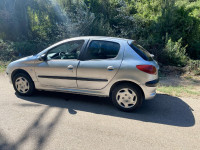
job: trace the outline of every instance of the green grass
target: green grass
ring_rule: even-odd
[[[200,96],[200,92],[199,91],[195,91],[192,86],[182,87],[184,86],[175,86],[177,87],[171,86],[158,86],[157,90],[163,93],[164,93],[174,96],[180,96],[178,97],[183,96]]]

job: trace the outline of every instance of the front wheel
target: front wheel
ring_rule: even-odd
[[[32,95],[35,89],[34,83],[33,82],[31,78],[27,75],[23,73],[18,73],[20,74],[16,74],[13,79],[13,85],[16,92],[20,95],[24,96],[28,96]]]
[[[134,110],[139,107],[142,103],[143,98],[142,93],[139,88],[133,85],[129,84],[124,84],[117,86],[112,92],[112,101],[115,106],[119,109],[123,111],[130,112]]]

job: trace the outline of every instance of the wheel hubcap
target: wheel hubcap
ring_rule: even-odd
[[[124,89],[119,90],[116,96],[117,103],[122,107],[126,108],[130,108],[134,106],[135,105],[137,101],[137,97],[135,92],[131,89],[127,88],[122,88]]]
[[[29,89],[29,83],[26,78],[22,77],[18,77],[15,82],[15,86],[18,91],[18,92],[23,93],[27,93]]]

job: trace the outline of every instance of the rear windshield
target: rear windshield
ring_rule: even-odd
[[[133,41],[129,43],[130,47],[140,56],[145,60],[148,61],[152,61],[153,60],[149,52],[143,48],[143,47],[136,43],[136,41]]]

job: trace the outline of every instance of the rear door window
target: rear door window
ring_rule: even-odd
[[[94,40],[95,41],[91,41],[88,47],[85,57],[87,60],[96,59],[109,59],[114,58],[118,55],[120,48],[120,44],[115,42],[106,41],[102,41]]]
[[[148,51],[138,44],[137,43],[136,41],[133,41],[129,43],[130,47],[141,57],[145,60],[148,61],[152,61],[153,59]]]

